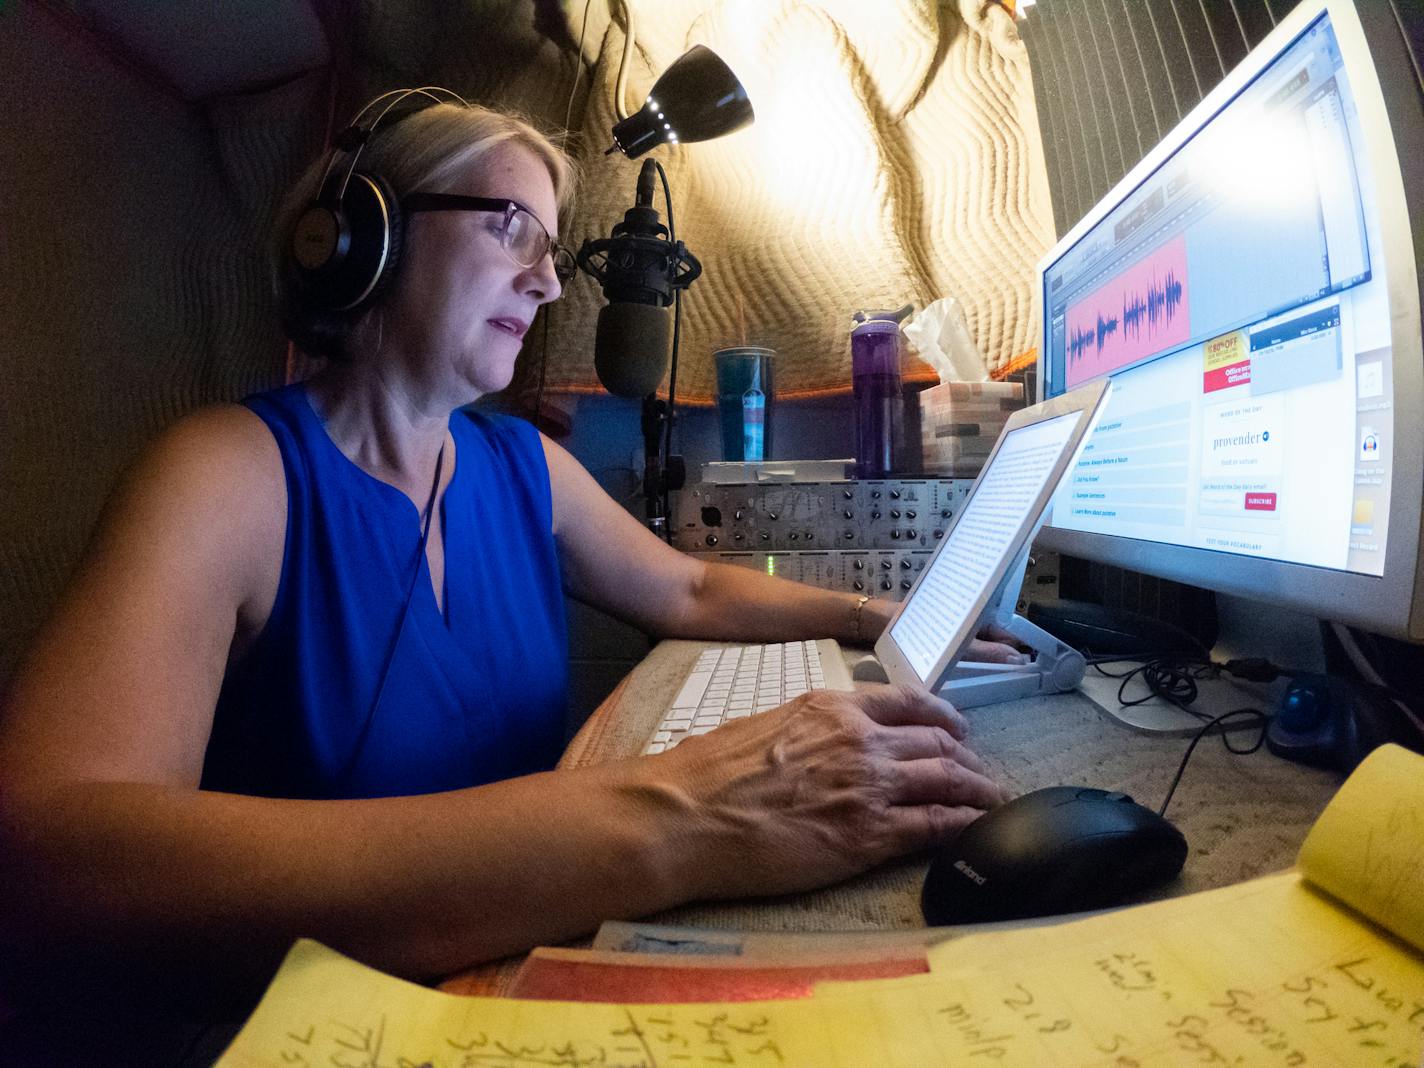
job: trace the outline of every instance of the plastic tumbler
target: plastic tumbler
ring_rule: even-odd
[[[903,345],[898,320],[870,318],[855,325],[851,333],[852,378],[856,425],[856,477],[863,479],[884,478],[896,469],[897,445],[903,434],[903,399],[901,373]]]
[[[718,404],[721,425],[724,460],[734,462],[762,462],[771,456],[771,418],[774,399],[774,350],[758,347],[738,347],[720,350],[715,353]]]

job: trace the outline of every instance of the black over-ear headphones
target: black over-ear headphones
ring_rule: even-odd
[[[468,108],[468,102],[449,89],[428,86],[387,92],[368,103],[335,141],[335,146],[324,170],[318,197],[303,210],[292,231],[288,252],[292,275],[303,302],[322,311],[343,312],[354,310],[380,293],[392,279],[399,261],[403,235],[403,222],[395,192],[380,175],[355,170],[364,147],[392,111],[413,97],[425,96],[429,103],[449,102]],[[411,114],[409,108],[402,109],[392,122]]]

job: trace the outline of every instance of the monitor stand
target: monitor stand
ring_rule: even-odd
[[[1199,693],[1191,706],[1203,719],[1161,698],[1154,696],[1140,704],[1125,706],[1120,703],[1118,694],[1123,680],[1100,674],[1092,668],[1088,668],[1080,684],[1081,692],[1109,718],[1139,733],[1173,736],[1193,736],[1212,718],[1239,708],[1270,709],[1273,705],[1260,684],[1244,684],[1224,678],[1196,680]],[[1223,722],[1217,729],[1227,732],[1261,727],[1259,721],[1253,717],[1242,716]],[[1129,683],[1125,696],[1131,699],[1148,694],[1147,684],[1138,677]],[[1116,674],[1132,670],[1141,661],[1123,661],[1101,665]]]

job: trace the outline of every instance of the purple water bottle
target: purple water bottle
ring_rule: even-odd
[[[885,478],[897,467],[897,446],[903,434],[903,396],[901,378],[903,343],[899,323],[914,310],[911,304],[896,311],[858,311],[852,316],[856,324],[851,332],[853,390],[856,415],[856,478],[866,479]]]

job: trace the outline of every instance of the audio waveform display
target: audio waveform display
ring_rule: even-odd
[[[1067,385],[1071,388],[1098,375],[1112,371],[1153,354],[1186,342],[1190,336],[1185,235],[1179,235],[1066,309]]]

